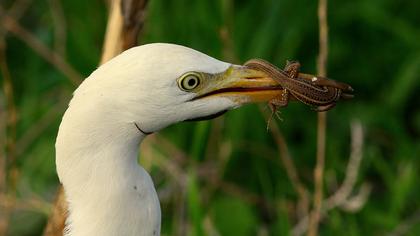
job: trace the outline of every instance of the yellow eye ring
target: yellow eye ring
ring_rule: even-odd
[[[190,73],[187,73],[180,78],[178,82],[178,86],[183,90],[186,91],[190,91],[194,89],[200,85],[201,81],[201,75],[197,73],[193,72],[188,72]]]

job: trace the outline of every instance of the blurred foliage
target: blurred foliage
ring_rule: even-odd
[[[320,229],[321,235],[383,235],[403,224],[410,224],[408,235],[420,235],[420,189],[417,181],[420,177],[420,18],[418,13],[420,1],[356,0],[352,1],[328,1],[329,42],[328,75],[332,78],[350,83],[356,91],[356,96],[352,101],[340,103],[328,113],[325,189],[326,195],[330,195],[343,180],[350,151],[350,120],[360,119],[365,130],[363,157],[357,183],[370,183],[373,188],[366,205],[359,212],[351,213],[336,208],[323,220]],[[184,230],[194,235],[213,230],[223,235],[286,235],[297,222],[294,212],[297,196],[281,163],[275,142],[266,128],[266,121],[256,105],[249,105],[209,122],[177,124],[162,131],[161,135],[191,158],[181,166],[185,174],[192,176],[185,189],[175,188],[169,198],[162,199],[162,235],[179,235],[182,230],[180,222],[189,222]],[[304,72],[315,73],[318,44],[317,1],[305,0],[220,0],[214,1],[150,0],[145,29],[140,38],[140,44],[152,42],[170,42],[188,46],[223,60],[241,63],[251,58],[262,57],[282,67],[287,59],[300,60]],[[18,112],[17,129],[17,161],[12,164],[17,170],[8,190],[16,192],[15,197],[23,201],[34,196],[49,202],[53,199],[58,182],[55,171],[54,143],[60,120],[74,87],[64,75],[49,64],[23,42],[9,33],[6,37],[6,56],[12,79],[15,104]],[[107,9],[105,1],[61,1],[64,14],[66,34],[64,58],[84,76],[88,76],[96,67],[100,57],[106,23]],[[282,121],[276,120],[284,136],[303,182],[312,193],[316,146],[316,114],[303,104],[293,103],[281,111]],[[19,22],[50,48],[54,48],[57,27],[52,16],[51,0],[29,1],[29,5]],[[48,215],[38,210],[13,210],[8,235],[40,235]],[[159,191],[175,185],[169,174],[151,159],[150,171]],[[208,182],[206,178],[232,184],[242,190],[236,195]],[[2,89],[0,96],[2,118],[6,112],[5,96]],[[265,204],[247,200],[241,193],[259,197]],[[170,154],[157,144],[152,149],[166,157]],[[17,0],[5,0],[0,3],[7,10]],[[207,173],[215,170],[218,176]]]

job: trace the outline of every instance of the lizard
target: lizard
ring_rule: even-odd
[[[269,102],[270,107],[274,113],[278,107],[283,107],[287,106],[290,99],[296,99],[307,105],[314,107],[314,110],[319,112],[328,110],[334,107],[336,103],[340,98],[347,99],[354,97],[349,93],[354,91],[350,85],[323,77],[300,73],[300,62],[291,61],[293,62],[288,61],[283,71],[266,61],[261,59],[252,59],[243,64],[247,67],[261,71],[265,73],[277,81],[282,88],[281,93]]]

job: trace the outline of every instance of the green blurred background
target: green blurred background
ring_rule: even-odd
[[[362,158],[355,185],[347,204],[361,204],[353,207],[344,205],[330,209],[320,224],[320,235],[420,235],[420,144],[420,1],[370,0],[328,1],[329,42],[328,77],[352,84],[356,92],[354,100],[341,102],[328,113],[324,193],[328,197],[335,193],[344,180],[351,149],[351,122],[360,122],[364,131]],[[160,196],[162,208],[162,235],[289,235],[303,216],[298,211],[299,196],[285,170],[274,134],[266,130],[267,106],[248,105],[212,121],[176,124],[149,138],[141,146],[141,163],[150,171]],[[7,182],[0,181],[0,221],[8,223],[7,235],[41,235],[59,182],[55,172],[54,143],[61,117],[75,87],[63,73],[44,59],[23,40],[0,26],[1,47],[5,54],[2,64],[7,64],[11,80],[6,86],[5,73],[1,74],[0,110],[2,147],[1,158],[9,157],[0,172]],[[225,61],[242,63],[251,58],[263,58],[283,67],[287,58],[301,61],[303,72],[316,73],[318,42],[317,1],[303,0],[211,0],[205,1],[169,0],[150,0],[144,29],[139,39],[140,44],[152,42],[170,42],[188,46]],[[1,5],[5,11],[18,2],[23,2],[18,23],[49,48],[55,51],[85,78],[96,68],[100,58],[107,19],[107,1],[61,0],[2,0]],[[292,103],[280,112],[282,120],[274,120],[284,138],[300,179],[311,200],[314,187],[313,171],[316,161],[317,114],[301,103]],[[366,201],[357,199],[361,187],[371,190]],[[13,106],[17,112],[17,119],[6,120]],[[14,151],[5,144],[12,142],[16,147]],[[12,101],[6,97],[13,91]]]

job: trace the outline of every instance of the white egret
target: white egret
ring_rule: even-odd
[[[64,188],[69,210],[65,235],[84,236],[100,235],[125,236],[135,235],[140,236],[160,235],[161,215],[159,201],[152,180],[149,175],[137,162],[139,143],[149,134],[179,121],[210,118],[246,103],[267,101],[279,94],[277,83],[261,72],[217,60],[192,49],[178,45],[158,43],[146,45],[130,49],[98,68],[77,88],[61,123],[56,142],[56,161],[58,176]]]

